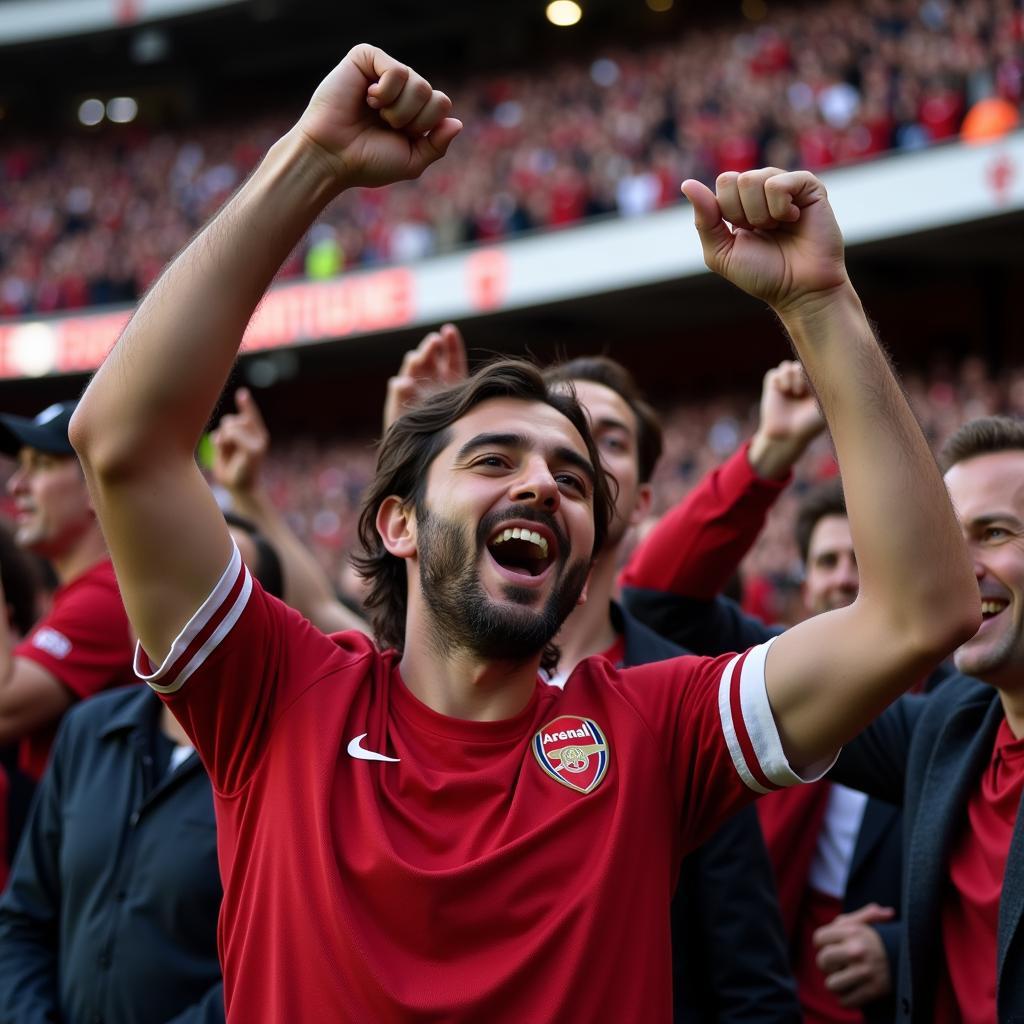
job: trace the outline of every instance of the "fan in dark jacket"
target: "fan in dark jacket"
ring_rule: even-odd
[[[990,416],[964,425],[946,444],[941,457],[947,484],[972,556],[981,594],[983,622],[978,634],[956,651],[955,666],[964,674],[951,676],[931,697],[903,696],[843,752],[831,778],[902,806],[904,852],[901,943],[896,995],[897,1022],[1016,1022],[1024,1020],[1024,938],[1020,926],[1024,905],[1024,821],[1020,818],[1024,784],[1024,422]],[[732,612],[720,604],[715,613],[721,626]]]
[[[0,1024],[37,1024],[48,1021],[76,1024],[223,1024],[224,1004],[215,930],[221,899],[212,793],[206,772],[177,722],[148,687],[135,686],[108,692],[81,703],[64,717],[49,765],[43,776],[0,906]],[[281,573],[277,557],[267,543],[236,518],[229,517],[237,545],[265,586],[280,595]]]

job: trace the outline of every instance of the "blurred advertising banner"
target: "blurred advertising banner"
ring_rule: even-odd
[[[435,326],[443,321],[504,312],[697,276],[706,273],[689,206],[682,204],[634,217],[611,217],[552,232],[543,232],[382,269],[359,269],[322,281],[285,281],[271,288],[246,331],[243,352],[326,342],[402,328]],[[1024,210],[1024,131],[982,144],[953,143],[832,170],[823,175],[848,246],[884,242],[975,221],[990,222],[998,234],[1000,217]],[[107,309],[0,322],[0,379],[89,372],[97,367],[128,321],[130,309]]]

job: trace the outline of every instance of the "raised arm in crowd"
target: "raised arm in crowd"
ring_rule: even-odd
[[[71,427],[142,649],[140,666],[189,731],[210,772],[216,796],[226,896],[221,931],[228,1019],[287,1012],[296,1017],[375,1019],[398,1015],[544,1017],[663,1016],[670,999],[665,911],[678,858],[759,793],[821,773],[843,743],[978,627],[978,589],[941,477],[864,315],[845,270],[842,240],[822,184],[809,173],[768,170],[720,176],[715,192],[692,180],[685,183],[708,266],[772,306],[794,341],[836,442],[861,569],[861,592],[853,605],[813,618],[746,656],[714,660],[680,658],[617,671],[602,658],[583,659],[563,687],[537,682],[553,633],[584,593],[586,574],[610,523],[607,484],[580,405],[520,363],[497,364],[400,417],[385,437],[362,521],[377,633],[396,650],[382,653],[355,632],[328,641],[260,592],[239,562],[192,453],[256,305],[281,261],[326,204],[344,188],[415,176],[440,157],[459,130],[446,96],[379,50],[359,45],[323,81],[302,117],[219,214],[155,284],[84,396]],[[555,893],[552,857],[577,866],[578,891]]]

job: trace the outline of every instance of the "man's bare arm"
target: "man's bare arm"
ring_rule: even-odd
[[[327,574],[314,555],[295,534],[262,485],[262,465],[269,446],[270,436],[254,398],[247,389],[239,389],[235,394],[236,412],[224,415],[211,437],[214,449],[213,480],[229,493],[234,511],[251,521],[273,546],[282,563],[285,602],[305,616],[319,629],[328,633],[354,629],[370,634],[369,625],[339,601],[333,591]]]
[[[451,101],[414,72],[375,47],[360,44],[323,80],[296,126],[275,144],[252,176],[156,283],[87,389],[73,419],[69,433],[81,459],[112,556],[128,615],[149,655],[161,659],[187,620],[210,592],[229,560],[230,540],[220,512],[194,461],[193,452],[232,364],[248,320],[282,262],[326,204],[348,186],[378,186],[417,175],[442,155],[462,126],[449,116]]]
[[[15,742],[37,729],[57,721],[75,700],[72,692],[48,670],[29,659],[15,655],[12,633],[5,613],[0,618],[0,745]],[[0,582],[0,607],[7,611],[3,586]]]
[[[722,592],[759,536],[771,507],[781,492],[795,463],[826,425],[800,363],[788,360],[769,371],[764,377],[758,427],[749,444],[707,475],[682,501],[666,512],[634,549],[619,578],[622,587],[661,591],[710,603]]]
[[[777,639],[767,657],[766,674],[768,697],[791,764],[806,767],[829,755],[978,628],[981,605],[971,564],[935,461],[881,350],[846,273],[842,239],[822,183],[808,173],[767,170],[719,176],[716,195],[695,180],[685,183],[708,266],[751,294],[768,302],[780,317],[814,386],[837,448],[860,573],[860,594],[852,606],[812,618]]]

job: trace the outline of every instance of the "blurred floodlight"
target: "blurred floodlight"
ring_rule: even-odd
[[[245,365],[245,371],[248,383],[252,386],[261,389],[273,386],[280,379],[277,367],[272,359],[264,357],[250,360]]]
[[[17,326],[12,331],[8,341],[8,358],[12,365],[24,376],[39,377],[51,372],[56,368],[58,352],[58,342],[56,332],[50,324],[39,322],[34,322]]]
[[[553,0],[547,5],[546,14],[549,21],[554,25],[561,27],[572,26],[579,22],[582,16],[581,5],[573,0]]]
[[[121,124],[128,123],[134,120],[138,112],[138,105],[134,97],[124,96],[112,98],[106,105],[106,115],[112,122]]]
[[[96,98],[90,98],[82,102],[78,110],[78,116],[79,120],[83,125],[90,126],[94,126],[98,124],[103,120],[105,113],[105,107],[102,101]]]
[[[166,33],[159,29],[151,28],[140,31],[131,38],[130,51],[132,58],[136,63],[143,64],[155,63],[164,59],[168,56],[170,49],[170,42]]]
[[[674,0],[646,0],[647,5],[650,10],[660,13],[670,10],[673,6]]]

